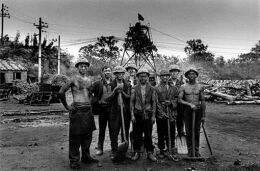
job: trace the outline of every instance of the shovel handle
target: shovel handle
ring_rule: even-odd
[[[167,120],[168,134],[168,140],[169,146],[168,144],[170,156],[172,154],[171,147],[171,137],[170,122],[170,113],[168,105],[167,108],[166,107],[168,117]]]
[[[125,126],[124,119],[123,106],[122,93],[119,93],[119,99],[120,109],[122,124],[122,129],[123,133],[124,141],[127,141],[126,136]]]
[[[208,137],[206,133],[206,131],[204,125],[202,125],[203,130],[206,140],[209,150],[211,155],[213,155],[211,147],[209,142]]]
[[[195,119],[196,115],[195,110],[192,109],[192,157],[195,157]]]

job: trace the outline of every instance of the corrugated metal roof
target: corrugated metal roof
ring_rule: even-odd
[[[21,63],[9,60],[4,60],[0,59],[0,71],[27,71],[28,69],[21,64]]]

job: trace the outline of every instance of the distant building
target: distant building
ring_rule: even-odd
[[[11,60],[4,60],[0,59],[0,84],[8,83],[12,83],[14,79],[15,80],[18,80],[27,81],[27,77],[28,69],[21,64],[20,62],[16,62]]]

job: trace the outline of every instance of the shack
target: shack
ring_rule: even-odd
[[[18,80],[16,79],[23,81],[27,81],[27,77],[28,69],[21,64],[20,62],[16,62],[11,60],[6,60],[0,59],[0,84],[12,83],[14,79],[15,80]]]

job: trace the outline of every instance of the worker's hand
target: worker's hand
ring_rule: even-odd
[[[193,104],[190,104],[191,109],[196,110],[197,108],[197,106]]]
[[[155,117],[151,117],[151,122],[153,125],[155,121]]]
[[[117,91],[117,93],[122,93],[123,91],[123,89],[122,88],[118,88]]]
[[[166,100],[165,103],[166,106],[170,106],[171,104],[172,103],[168,100]]]
[[[131,120],[134,125],[136,123],[136,119],[135,116],[133,116],[132,115]]]

